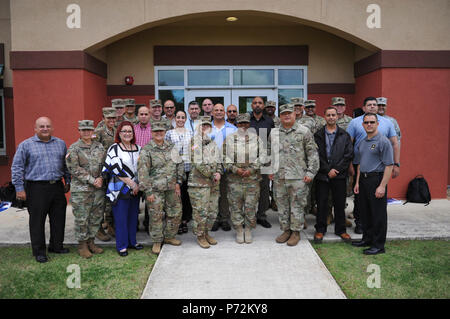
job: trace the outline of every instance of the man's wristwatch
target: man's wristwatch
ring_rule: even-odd
[[[400,163],[394,163],[395,166],[400,167]]]

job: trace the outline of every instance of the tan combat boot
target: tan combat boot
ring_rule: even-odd
[[[87,241],[79,241],[78,250],[79,255],[83,258],[90,258],[93,256],[91,252],[90,252],[88,248]]]
[[[165,244],[169,244],[171,245],[178,246],[182,244],[183,243],[179,240],[175,238],[169,238],[171,239],[165,238],[164,241]]]
[[[96,235],[96,237],[100,240],[106,242],[111,240],[111,237],[105,233],[104,229],[101,226]]]
[[[244,243],[244,233],[242,225],[240,225],[236,227],[236,242],[240,244]]]
[[[208,242],[205,237],[205,235],[200,235],[202,236],[197,236],[197,241],[200,246],[201,247],[207,249],[205,248],[210,248],[210,246]]]
[[[87,242],[89,250],[94,254],[101,254],[105,251],[103,249],[95,245],[94,240],[94,238],[90,238]]]
[[[209,232],[205,232],[205,238],[207,242],[211,245],[216,245],[218,242],[212,237],[207,233]]]
[[[298,231],[292,231],[291,235],[288,241],[287,240],[287,245],[290,246],[296,246],[300,240],[300,232]]]
[[[114,237],[115,239],[115,231],[114,227],[113,227],[109,224],[108,223],[107,234],[108,235],[111,237]]]
[[[159,254],[161,250],[161,243],[153,243],[152,249],[152,253],[157,254]]]
[[[281,235],[276,238],[276,242],[279,243],[285,243],[290,238],[291,234],[291,230],[288,230],[284,231]]]
[[[250,227],[246,227],[245,230],[244,234],[245,242],[245,243],[249,244],[252,243],[252,238],[251,229]]]

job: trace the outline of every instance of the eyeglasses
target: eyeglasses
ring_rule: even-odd
[[[173,109],[176,107],[174,106],[167,106],[164,108],[169,109]]]
[[[367,125],[370,124],[374,124],[377,122],[375,121],[364,121],[363,123]]]
[[[131,134],[134,132],[132,131],[127,130],[123,130],[119,132],[122,133],[127,134]]]
[[[237,110],[229,110],[226,112],[231,113],[237,113]]]

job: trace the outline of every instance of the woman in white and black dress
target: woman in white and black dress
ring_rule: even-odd
[[[108,150],[102,173],[109,179],[106,195],[112,203],[112,210],[115,222],[116,240],[116,248],[120,256],[127,256],[127,249],[131,248],[139,250],[144,247],[136,242],[136,236],[139,208],[139,198],[138,193],[139,189],[137,169],[137,162],[141,147],[135,143],[135,135],[132,122],[125,121],[120,123],[116,131],[115,142]]]

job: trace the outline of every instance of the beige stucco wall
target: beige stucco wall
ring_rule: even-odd
[[[448,33],[450,26],[450,2],[446,0],[425,1],[421,0],[376,0],[381,9],[381,29],[369,29],[365,23],[369,15],[366,11],[367,7],[374,0],[258,0],[163,0],[76,0],[81,9],[81,29],[69,29],[66,25],[67,14],[66,7],[74,0],[14,0],[11,4],[13,50],[84,50],[90,48],[95,50],[138,31],[169,22],[200,16],[211,15],[223,11],[238,14],[244,12],[283,19],[292,22],[305,24],[334,33],[367,49],[404,50],[450,50],[450,37]]]
[[[0,0],[0,43],[4,43],[5,64],[5,68],[3,77],[4,81],[4,87],[12,87],[12,73],[9,67],[10,64],[9,53],[11,50],[11,28],[10,13],[10,9],[9,0]]]
[[[154,84],[153,59],[153,46],[158,45],[309,45],[308,83],[353,83],[354,44],[328,33],[312,28],[303,26],[295,27],[233,27],[225,28],[219,27],[177,26],[175,27],[159,27],[145,31],[113,43],[107,47],[108,84],[122,84],[126,75],[133,75],[136,84]]]

